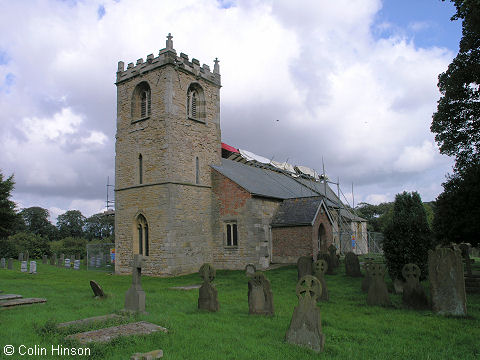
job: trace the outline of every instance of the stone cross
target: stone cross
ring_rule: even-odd
[[[308,256],[301,256],[297,261],[297,269],[298,279],[299,279],[306,275],[312,275],[312,258]]]
[[[337,249],[335,245],[333,243],[329,245],[328,249],[327,249],[332,260],[332,264],[334,268],[337,268],[339,266],[339,262],[338,258],[336,254]]]
[[[273,298],[273,294],[270,287],[270,283],[268,279],[260,272],[255,272],[252,276],[248,282],[248,292],[249,314],[268,315],[274,315]]]
[[[321,296],[316,300],[321,300],[328,301],[329,299],[328,291],[326,283],[324,274],[325,274],[328,268],[328,264],[325,260],[321,259],[315,262],[313,266],[313,275],[320,281],[322,289]]]
[[[428,267],[432,305],[433,311],[443,315],[466,316],[467,312],[466,304],[465,283],[461,251],[457,249],[443,248],[439,247],[434,250],[429,250],[428,259]]]
[[[403,266],[402,271],[402,275],[406,281],[403,287],[403,291],[402,300],[404,304],[410,307],[417,309],[424,309],[428,308],[428,300],[425,293],[424,289],[420,283],[420,278],[421,270],[416,264],[410,263]]]
[[[141,286],[141,271],[145,264],[145,260],[143,256],[135,253],[134,259],[132,265],[132,284],[125,296],[125,310],[135,312],[145,312],[145,293]]]
[[[0,263],[0,267],[4,269],[6,266],[6,262],[5,258],[1,258]]]
[[[317,260],[323,259],[324,260],[327,262],[328,266],[326,273],[326,274],[330,275],[334,275],[335,273],[334,259],[332,258],[328,252],[319,252],[317,256]]]
[[[367,298],[367,305],[373,305],[386,306],[391,304],[390,299],[388,293],[387,287],[384,280],[385,271],[385,266],[382,264],[372,264],[368,266],[369,275],[371,278],[371,283],[369,287]]]
[[[292,317],[290,325],[285,336],[285,340],[290,343],[302,346],[307,347],[317,352],[321,352],[324,348],[325,338],[324,334],[322,333],[320,309],[317,305],[317,300],[321,295],[322,290],[320,282],[316,277],[310,275],[306,275],[298,281],[296,288],[296,292],[298,299],[298,304],[295,308]]]
[[[215,270],[210,264],[206,263],[201,266],[199,273],[203,280],[203,284],[199,289],[198,308],[201,309],[210,311],[215,312],[219,310],[219,306],[217,289],[215,287],[212,283],[216,274]]]
[[[10,270],[14,269],[13,268],[13,260],[14,259],[10,258],[8,260],[7,268]]]
[[[352,252],[347,252],[345,256],[345,271],[347,276],[356,277],[361,277],[362,275],[360,270],[360,266],[358,258],[358,256]]]
[[[30,261],[30,272],[28,273],[32,274],[36,274],[37,273],[36,270],[36,261]]]
[[[245,268],[246,276],[251,276],[256,273],[256,268],[254,264],[247,264]]]

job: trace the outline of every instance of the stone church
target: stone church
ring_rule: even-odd
[[[220,124],[220,97],[221,79],[218,59],[212,69],[183,53],[177,54],[170,33],[165,46],[156,57],[152,54],[126,66],[119,61],[116,77],[117,95],[117,119],[115,173],[115,211],[116,273],[131,273],[130,263],[135,254],[144,254],[146,261],[145,274],[160,276],[171,276],[196,272],[205,261],[220,269],[244,269],[246,264],[252,263],[258,268],[266,268],[273,263],[295,263],[299,256],[316,254],[320,250],[326,250],[330,243],[339,241],[339,229],[345,227],[363,232],[366,228],[365,221],[344,210],[338,198],[326,183],[313,176],[301,172],[293,171],[250,158],[237,149],[222,143]]]

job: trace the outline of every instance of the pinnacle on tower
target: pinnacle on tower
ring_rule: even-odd
[[[172,50],[173,48],[173,43],[172,38],[174,37],[170,34],[172,33],[168,33],[166,43],[166,49],[168,50]]]
[[[219,66],[219,62],[218,58],[215,58],[214,63],[214,71],[212,72],[219,74],[220,72]]]

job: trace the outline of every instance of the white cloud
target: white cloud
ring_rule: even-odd
[[[420,172],[425,170],[429,168],[433,164],[435,160],[435,156],[438,152],[438,151],[435,145],[429,141],[425,140],[421,146],[406,146],[398,158],[394,163],[394,168],[401,172]]]

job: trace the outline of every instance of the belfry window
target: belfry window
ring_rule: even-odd
[[[137,253],[145,256],[149,256],[149,238],[148,223],[143,215],[138,215],[136,222],[136,237],[135,242],[137,246],[136,247]]]
[[[203,90],[201,86],[197,83],[192,83],[189,87],[187,93],[187,104],[186,108],[187,118],[203,122],[205,121],[205,99]]]
[[[151,90],[149,85],[147,82],[143,81],[136,86],[133,93],[132,98],[132,105],[131,114],[133,122],[145,119],[149,117],[151,113]]]

